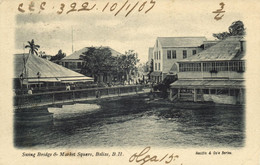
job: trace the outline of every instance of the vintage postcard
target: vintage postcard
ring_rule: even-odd
[[[260,165],[260,149],[259,72],[259,55],[260,3],[256,0],[246,1],[224,0],[94,0],[27,0],[13,1],[1,0],[0,4],[1,18],[1,100],[1,149],[0,164],[97,164],[162,165],[229,164]]]

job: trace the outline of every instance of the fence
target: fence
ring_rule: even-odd
[[[92,98],[106,96],[110,95],[115,96],[119,96],[123,94],[131,93],[135,92],[135,93],[139,92],[143,90],[144,86],[140,85],[134,85],[132,86],[127,86],[113,87],[97,88],[85,89],[77,90],[63,91],[49,92],[32,94],[18,95],[14,96],[14,106],[18,108],[20,107],[33,106],[38,106],[42,104],[52,104],[66,102],[71,102],[76,101],[82,99]]]

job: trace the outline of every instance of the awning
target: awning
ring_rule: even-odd
[[[154,76],[161,76],[162,72],[155,72],[157,71],[153,72],[149,75]]]
[[[93,78],[89,77],[65,77],[63,78],[57,78],[62,82],[66,83],[73,82],[92,82],[95,80]]]
[[[149,72],[145,72],[144,71],[143,76],[148,76],[149,74]]]
[[[176,81],[170,85],[172,89],[173,88],[244,88],[244,81],[242,80],[178,80]]]
[[[38,78],[40,79],[36,78],[32,78],[30,79],[29,77],[28,81],[29,83],[33,83],[36,82],[34,83],[41,82],[58,82],[61,81],[56,78]]]

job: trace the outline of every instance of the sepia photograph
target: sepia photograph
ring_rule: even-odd
[[[259,85],[248,85],[252,57],[250,50],[254,41],[250,32],[252,22],[245,13],[240,10],[245,3],[232,3],[228,1],[196,2],[191,0],[179,1],[166,0],[162,1],[155,0],[141,1],[128,0],[124,1],[92,0],[88,1],[56,1],[16,1],[13,5],[12,49],[8,55],[11,60],[10,83],[11,123],[9,132],[13,150],[18,152],[18,157],[23,159],[50,158],[83,158],[86,164],[101,164],[106,160],[108,164],[120,164],[120,161],[112,162],[116,159],[125,161],[121,164],[187,164],[189,154],[182,157],[183,150],[190,149],[192,157],[208,157],[203,161],[210,163],[211,158],[221,157],[223,163],[225,158],[231,157],[235,159],[234,155],[242,155],[248,147],[251,136],[248,127],[254,120],[248,119],[248,113],[253,111],[249,97],[260,98],[256,95]],[[250,3],[243,6],[253,11],[257,10]],[[259,154],[259,148],[251,151]],[[91,158],[100,160],[91,163]],[[259,132],[256,126],[254,134]],[[260,116],[257,111],[254,116]],[[254,143],[256,148],[260,143]],[[255,80],[260,76],[255,75]],[[260,159],[259,155],[254,158]]]

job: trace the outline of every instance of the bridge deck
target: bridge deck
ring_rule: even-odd
[[[47,106],[60,104],[64,104],[77,102],[86,101],[94,101],[100,99],[104,99],[108,98],[119,97],[138,94],[148,93],[150,89],[143,89],[143,86],[127,86],[123,87],[103,88],[96,88],[81,90],[52,92],[37,94],[29,95],[15,96],[14,100],[15,102],[14,109],[19,109],[30,108]],[[96,95],[96,91],[99,91],[101,95],[97,98]]]

